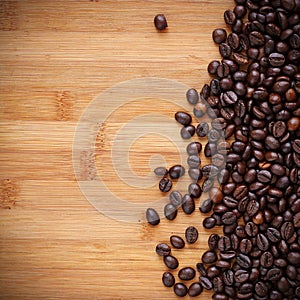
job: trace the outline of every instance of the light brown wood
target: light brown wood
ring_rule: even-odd
[[[134,205],[141,205],[162,197],[157,188],[158,181],[151,172],[151,158],[161,154],[169,167],[180,160],[182,153],[166,138],[154,133],[139,137],[131,146],[128,158],[129,164],[137,176],[150,176],[149,186],[135,190],[119,179],[111,161],[111,151],[117,131],[134,118],[145,113],[158,113],[163,116],[172,118],[178,106],[156,99],[135,100],[114,111],[98,128],[94,163],[89,151],[82,153],[82,171],[79,178],[74,175],[72,156],[73,139],[79,120],[85,109],[101,93],[121,82],[147,77],[175,80],[190,87],[201,88],[209,79],[206,70],[207,64],[214,59],[219,59],[218,49],[211,39],[211,33],[215,27],[224,27],[223,10],[234,7],[233,1],[202,0],[130,1],[103,0],[95,1],[82,0],[64,1],[25,0],[21,1],[0,1],[0,235],[0,299],[175,299],[172,291],[161,284],[161,275],[166,269],[161,258],[156,255],[154,250],[157,242],[168,242],[170,234],[184,235],[185,227],[195,224],[201,233],[196,244],[187,246],[184,250],[172,250],[182,266],[195,265],[207,247],[207,238],[211,232],[203,230],[201,223],[204,217],[198,210],[191,216],[184,215],[180,209],[177,219],[173,223],[163,219],[158,227],[152,227],[144,223],[143,212],[138,223],[123,222],[111,218],[95,209],[79,189],[77,180],[92,182],[99,175],[113,193]],[[157,32],[153,25],[153,17],[158,13],[165,13],[169,26],[165,32]],[[180,126],[174,120],[173,127],[179,132],[174,142],[183,145],[179,135]],[[204,292],[199,299],[208,299],[212,293]],[[186,105],[184,93],[181,101]],[[109,207],[112,211],[121,207]]]

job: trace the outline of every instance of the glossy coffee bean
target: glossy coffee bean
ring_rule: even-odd
[[[184,248],[185,244],[184,240],[179,236],[175,235],[172,235],[170,238],[170,242],[173,247],[177,249],[181,249]]]
[[[171,251],[171,248],[169,247],[170,246],[164,243],[161,243],[157,245],[156,248],[156,253],[160,256],[165,256],[170,255]]]
[[[151,208],[148,208],[146,211],[146,218],[149,224],[154,225],[154,226],[159,224],[160,222],[160,218],[158,214],[155,209]]]
[[[171,255],[167,255],[169,256],[164,256],[164,262],[166,266],[170,269],[175,269],[177,268],[179,264],[177,259],[173,256]]]
[[[154,20],[154,24],[156,28],[156,29],[161,30],[163,30],[167,28],[168,26],[166,18],[163,14],[159,14],[155,16]]]
[[[178,273],[178,277],[182,280],[191,280],[195,277],[196,273],[196,272],[193,268],[189,267],[184,267],[186,268],[182,268]]]
[[[168,174],[168,170],[164,167],[158,167],[154,169],[155,176],[156,175],[160,177],[163,177],[167,175]]]
[[[169,170],[169,174],[172,179],[177,179],[181,177],[185,174],[185,168],[183,166],[179,165],[176,165],[172,166]]]
[[[188,289],[185,284],[181,283],[176,283],[174,286],[174,292],[177,296],[181,297],[185,297],[187,295],[188,291]]]
[[[182,128],[180,132],[182,138],[185,139],[190,139],[195,133],[195,127],[192,125],[187,125],[189,126],[182,127]]]
[[[185,234],[186,241],[190,244],[192,244],[196,242],[198,238],[198,231],[194,226],[190,226],[186,229]]]
[[[175,114],[175,118],[177,122],[185,126],[189,125],[190,124],[192,120],[191,115],[185,112],[180,111]]]
[[[189,103],[193,105],[195,105],[199,100],[199,95],[196,89],[192,88],[190,89],[188,89],[186,93],[186,98]]]
[[[202,293],[203,289],[202,285],[198,282],[195,282],[191,284],[188,291],[188,295],[191,297],[196,297],[200,295]]]
[[[159,187],[160,191],[165,193],[169,191],[170,191],[170,190],[172,187],[172,182],[169,178],[165,177],[161,179],[159,183]]]
[[[213,41],[218,44],[220,44],[226,40],[227,36],[227,32],[223,29],[221,28],[217,28],[219,29],[215,29],[212,34]]]
[[[164,285],[164,286],[168,287],[172,287],[175,283],[175,279],[172,273],[168,272],[164,272],[162,276],[162,281]]]

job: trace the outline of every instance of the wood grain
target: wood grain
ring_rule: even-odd
[[[171,79],[198,89],[209,80],[205,67],[211,60],[219,58],[218,49],[211,40],[211,33],[215,27],[225,27],[223,20],[223,10],[234,7],[233,1],[201,0],[130,1],[126,0],[66,0],[45,1],[41,0],[7,1],[1,0],[0,5],[0,216],[0,299],[171,299],[175,297],[171,290],[162,286],[161,275],[167,269],[154,251],[157,242],[167,242],[172,233],[183,236],[185,228],[190,225],[197,226],[201,234],[196,244],[187,246],[183,251],[173,250],[180,262],[180,266],[196,265],[207,246],[207,238],[210,233],[202,228],[202,215],[197,211],[189,217],[180,210],[174,223],[163,219],[158,227],[154,228],[144,223],[143,212],[139,223],[121,222],[98,212],[80,191],[73,168],[72,155],[73,139],[80,116],[97,95],[123,81],[147,77]],[[151,158],[161,155],[169,166],[179,161],[180,155],[172,143],[156,134],[142,137],[133,143],[128,158],[129,163],[135,175],[150,178],[150,186],[135,190],[119,179],[110,161],[110,155],[115,133],[131,119],[143,113],[157,113],[172,118],[177,106],[148,100],[114,111],[99,130],[97,139],[96,160],[92,162],[90,151],[82,154],[82,180],[93,181],[100,174],[113,193],[131,203],[141,205],[162,197],[157,188],[157,180],[151,172]],[[166,32],[157,32],[153,25],[153,16],[158,13],[164,13],[167,17],[169,26]],[[205,291],[199,299],[208,299],[212,294]],[[174,122],[174,128],[179,131],[179,126]],[[176,142],[182,143],[178,135]]]

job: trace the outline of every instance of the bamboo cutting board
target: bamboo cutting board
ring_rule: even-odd
[[[152,169],[162,162],[169,166],[183,159],[184,147],[188,144],[179,137],[179,127],[173,119],[174,112],[182,106],[191,111],[192,107],[187,106],[184,93],[181,104],[172,99],[174,92],[179,99],[184,86],[199,88],[209,80],[205,67],[212,59],[219,59],[218,49],[211,40],[211,33],[215,27],[224,27],[223,11],[234,6],[233,1],[202,0],[142,1],[110,0],[46,1],[42,0],[6,1],[0,2],[0,185],[0,299],[175,299],[172,290],[162,286],[161,277],[166,268],[154,250],[157,243],[168,242],[170,234],[184,235],[185,228],[190,225],[197,226],[200,232],[198,243],[172,253],[180,260],[180,266],[194,266],[207,248],[207,239],[210,233],[202,228],[202,217],[198,210],[189,217],[180,210],[174,223],[164,220],[155,228],[144,223],[143,207],[157,200],[166,201],[157,188],[158,179],[153,176]],[[156,13],[165,13],[169,26],[165,32],[157,32],[152,23]],[[99,193],[100,180],[109,191],[110,195]],[[129,206],[123,206],[111,200],[111,195],[116,199],[123,199]],[[83,149],[73,143],[79,131]],[[198,299],[208,299],[211,294],[206,292]],[[130,94],[123,94],[124,87],[130,86]],[[93,118],[95,111],[102,116],[99,120]],[[141,86],[145,89],[145,95],[140,91]],[[150,81],[156,85],[151,89]],[[174,89],[170,90],[175,80]]]

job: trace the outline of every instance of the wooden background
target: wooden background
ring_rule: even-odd
[[[84,110],[95,97],[105,90],[123,81],[146,77],[164,78],[176,80],[190,87],[200,88],[209,79],[206,70],[208,62],[219,57],[218,50],[211,39],[211,33],[215,27],[224,27],[223,11],[234,6],[233,1],[203,0],[126,1],[108,0],[91,1],[87,0],[40,0],[6,1],[0,0],[0,228],[0,299],[174,299],[173,291],[162,286],[161,275],[167,269],[154,251],[157,242],[167,242],[172,232],[183,236],[185,228],[195,224],[201,233],[198,242],[180,251],[172,251],[180,261],[180,266],[194,266],[207,246],[208,232],[201,227],[202,217],[198,210],[191,216],[185,216],[181,210],[173,223],[162,219],[160,226],[154,228],[144,223],[142,214],[140,223],[121,222],[104,215],[95,209],[80,191],[73,169],[72,158],[73,137],[78,121]],[[140,203],[162,197],[157,188],[157,179],[152,178],[152,187],[135,190],[119,182],[118,178],[101,157],[103,152],[109,160],[110,143],[106,140],[129,120],[123,116],[132,117],[147,111],[156,111],[172,118],[177,107],[151,99],[133,108],[121,108],[108,118],[102,131],[101,149],[96,166],[102,174],[106,174],[106,180],[114,192],[134,203]],[[168,166],[178,162],[178,155],[174,146],[163,138],[147,136],[134,143],[131,148],[130,165],[137,175],[144,176],[150,173],[149,156],[162,154]],[[157,32],[153,25],[153,16],[158,13],[165,13],[169,26],[166,32]],[[90,180],[88,153],[83,162],[85,170],[82,180]],[[206,292],[198,299],[208,299],[211,294]],[[174,128],[180,129],[174,121]]]

